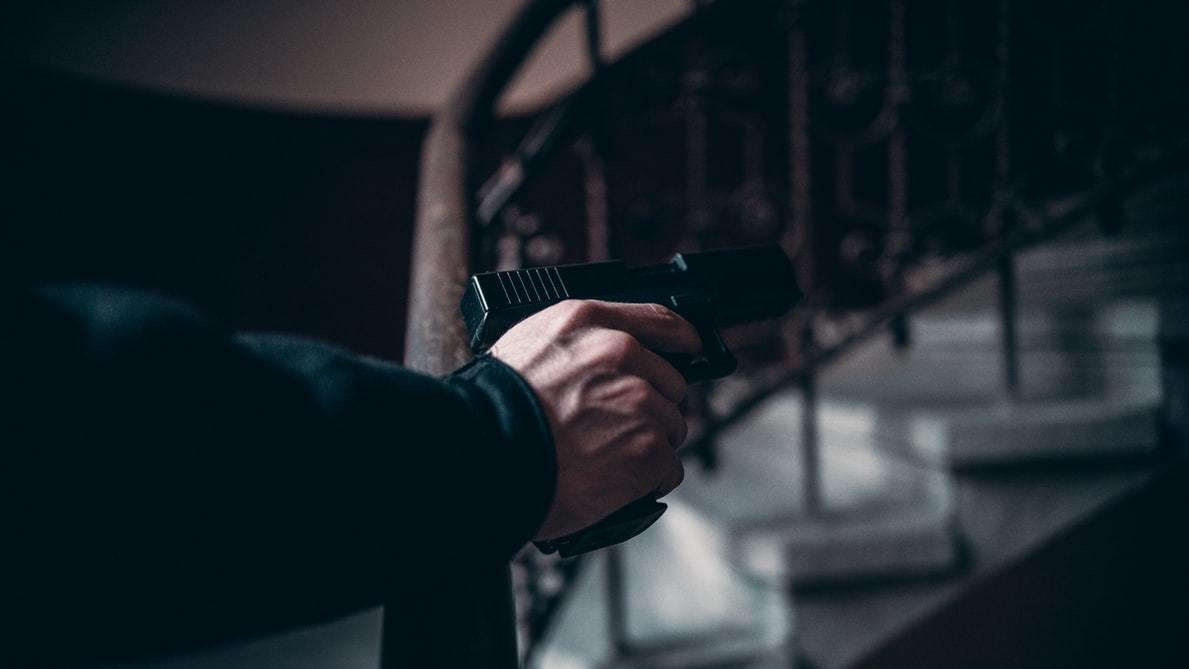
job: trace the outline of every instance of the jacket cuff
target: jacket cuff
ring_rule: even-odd
[[[447,377],[447,381],[461,390],[476,413],[487,424],[497,425],[503,438],[499,440],[506,452],[495,455],[508,464],[499,471],[516,473],[501,494],[506,503],[502,511],[507,514],[506,536],[516,539],[515,545],[501,547],[509,556],[534,536],[544,521],[555,494],[556,482],[556,463],[555,448],[550,424],[534,390],[520,374],[492,355],[481,355]]]

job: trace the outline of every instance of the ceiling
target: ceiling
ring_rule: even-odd
[[[51,69],[98,79],[248,105],[334,113],[390,115],[424,115],[439,107],[525,0],[121,0],[26,0],[10,4],[3,29],[4,48],[19,58]],[[500,106],[505,112],[532,109],[582,80],[586,74],[581,13],[572,9],[556,26],[520,74]],[[604,51],[612,58],[681,19],[690,10],[691,0],[603,0]]]

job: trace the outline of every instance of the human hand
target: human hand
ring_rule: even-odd
[[[651,492],[666,493],[679,485],[685,475],[676,451],[686,437],[687,426],[678,406],[685,394],[685,381],[679,372],[653,351],[698,354],[702,343],[694,327],[671,310],[658,305],[567,300],[542,311],[515,325],[491,347],[490,353],[519,372],[535,390],[550,423],[556,448],[557,476],[555,497],[536,539],[553,539],[590,526],[623,506]]]

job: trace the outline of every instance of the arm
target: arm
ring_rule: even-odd
[[[553,449],[548,426],[527,384],[506,366],[490,357],[443,381],[348,355],[331,347],[290,338],[229,336],[181,306],[151,296],[87,287],[60,287],[8,296],[3,348],[6,387],[15,390],[6,408],[2,501],[5,540],[5,604],[21,621],[4,635],[42,654],[50,649],[104,655],[106,649],[135,649],[143,653],[321,620],[376,604],[398,579],[433,579],[475,561],[503,561],[541,525],[553,494]]]
[[[0,516],[10,539],[3,572],[6,609],[19,613],[18,623],[5,629],[5,652],[35,652],[39,664],[140,653],[146,655],[319,621],[366,607],[396,592],[433,593],[433,581],[506,559],[529,537],[547,538],[579,529],[649,491],[666,492],[681,481],[681,466],[674,453],[686,430],[676,405],[685,389],[679,374],[648,349],[697,352],[697,333],[673,313],[655,306],[566,302],[522,322],[488,355],[441,381],[292,337],[230,337],[181,306],[151,296],[87,287],[60,287],[6,295],[3,307],[13,318],[0,347],[9,387],[20,391],[5,410],[7,464],[0,475]]]

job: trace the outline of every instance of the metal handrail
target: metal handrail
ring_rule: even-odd
[[[404,363],[411,368],[440,376],[462,365],[469,356],[458,308],[467,276],[473,267],[471,175],[468,168],[476,139],[490,124],[497,99],[545,31],[576,0],[529,0],[443,109],[435,115],[424,144],[412,250],[411,285]],[[455,582],[438,584],[412,616],[397,608],[408,605],[396,599],[386,602],[382,635],[381,666],[386,669],[411,665],[410,658],[434,657],[437,666],[514,667],[519,664],[515,633],[515,619],[508,566],[502,564],[459,575]]]
[[[464,363],[468,356],[458,306],[474,254],[470,233],[473,198],[468,163],[476,139],[490,124],[499,95],[549,26],[577,0],[531,0],[505,29],[462,86],[434,118],[424,144],[412,249],[411,290],[404,362],[411,368],[434,374],[444,374]]]

